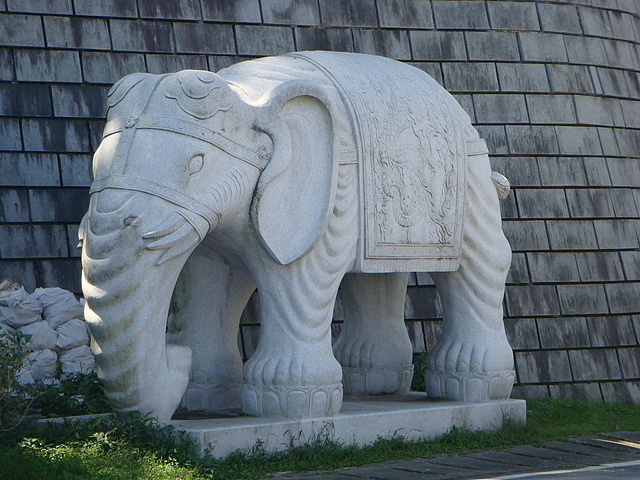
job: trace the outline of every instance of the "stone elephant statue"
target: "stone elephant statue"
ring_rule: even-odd
[[[498,197],[508,191],[508,181],[491,173],[486,146],[457,102],[428,75],[416,68],[381,57],[347,53],[303,52],[242,62],[216,73],[190,70],[165,75],[131,74],[115,84],[108,95],[108,116],[101,143],[94,155],[90,207],[80,227],[86,318],[93,334],[92,347],[107,397],[118,411],[136,410],[168,420],[181,403],[186,409],[207,411],[239,405],[249,415],[298,418],[337,415],[345,394],[406,393],[412,378],[412,350],[403,319],[408,271],[432,271],[444,312],[443,334],[429,357],[426,381],[430,397],[471,402],[508,398],[514,380],[513,357],[503,326],[502,298],[512,252],[501,230]],[[236,340],[242,308],[258,288],[261,326],[258,348],[243,368]],[[330,330],[335,299],[340,284],[346,317],[340,338],[332,345]]]

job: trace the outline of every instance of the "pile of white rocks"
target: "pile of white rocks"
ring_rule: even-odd
[[[90,338],[89,329],[83,317],[83,300],[78,300],[73,293],[59,288],[38,288],[31,294],[27,293],[23,287],[5,280],[0,287],[0,331],[16,330],[30,336],[28,347],[30,351],[24,365],[17,378],[21,386],[41,382],[54,383],[78,374],[91,373],[95,368],[95,360],[89,346]]]

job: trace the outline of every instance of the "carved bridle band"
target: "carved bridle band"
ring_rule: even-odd
[[[131,117],[125,122],[121,119],[117,119],[107,122],[103,134],[103,139],[112,134],[119,133],[131,128],[168,131],[198,139],[214,146],[242,161],[251,165],[260,170],[265,169],[269,159],[263,155],[251,149],[241,145],[221,134],[196,123],[166,116],[148,115],[142,115],[135,117]]]

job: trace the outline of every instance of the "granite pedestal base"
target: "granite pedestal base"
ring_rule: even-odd
[[[380,438],[402,437],[409,441],[415,441],[431,439],[446,433],[453,427],[472,430],[495,430],[501,428],[506,418],[521,423],[526,422],[526,404],[524,400],[502,400],[483,403],[466,403],[428,400],[425,393],[412,392],[408,394],[370,397],[345,397],[340,413],[334,417],[294,420],[239,416],[232,418],[211,418],[180,420],[173,420],[166,423],[193,436],[202,454],[222,458],[239,449],[249,453],[258,448],[270,453],[328,438],[344,445],[356,444],[362,446],[371,444]]]

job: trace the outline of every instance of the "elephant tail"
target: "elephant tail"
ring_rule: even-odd
[[[496,189],[498,194],[499,200],[504,200],[508,195],[510,191],[510,183],[508,179],[504,176],[497,172],[493,171],[491,173],[491,178]]]

